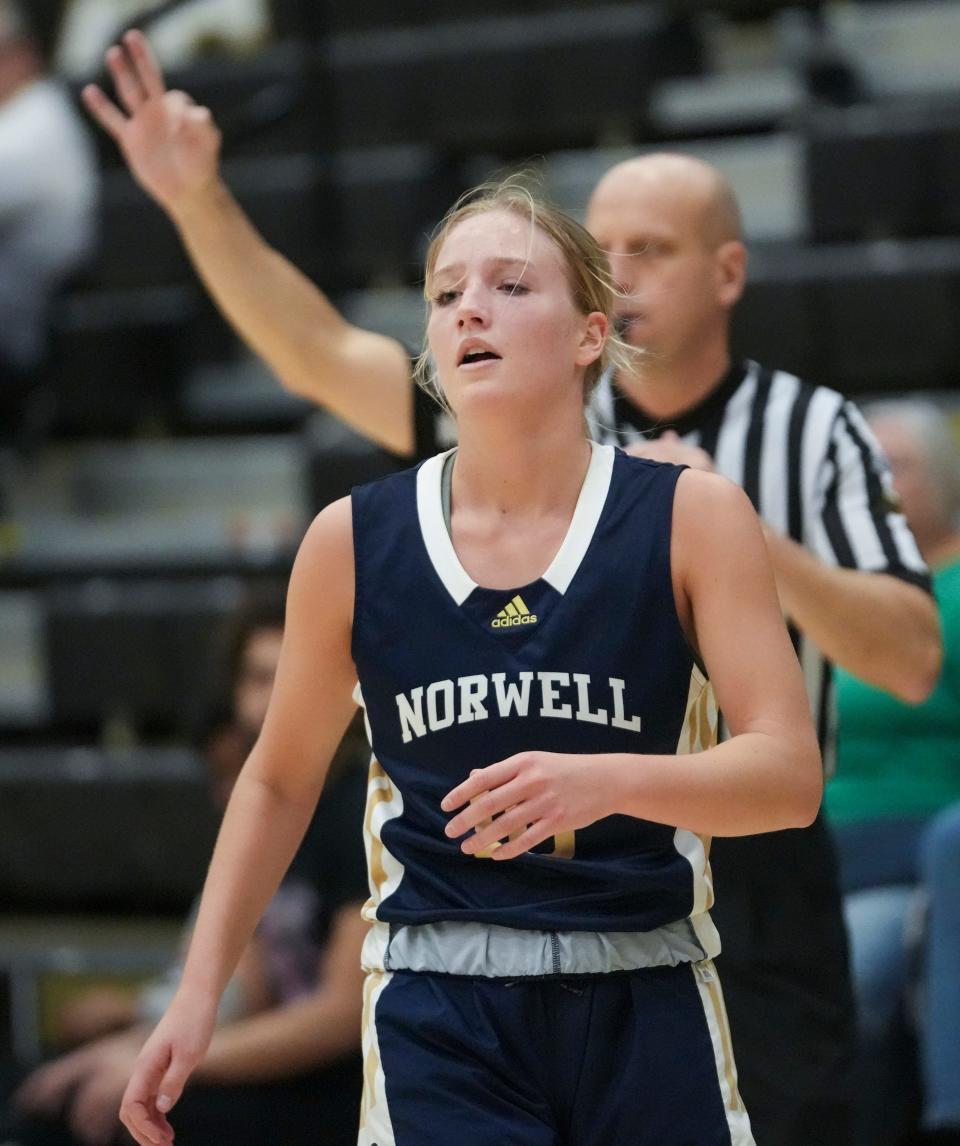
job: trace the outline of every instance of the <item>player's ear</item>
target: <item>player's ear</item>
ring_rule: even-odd
[[[607,317],[601,312],[594,311],[585,317],[585,324],[578,348],[576,364],[582,366],[587,366],[593,363],[601,356],[609,330],[609,323]]]

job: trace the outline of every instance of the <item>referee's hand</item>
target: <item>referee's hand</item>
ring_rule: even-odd
[[[686,465],[692,468],[713,472],[715,468],[713,460],[708,453],[701,448],[684,443],[675,431],[667,430],[658,439],[637,441],[625,447],[625,452],[632,456],[679,465]]]

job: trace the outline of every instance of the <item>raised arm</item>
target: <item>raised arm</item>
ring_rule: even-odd
[[[164,77],[143,34],[132,30],[106,54],[120,107],[113,103],[96,84],[85,87],[82,98],[89,112],[116,142],[133,176],[171,218],[199,275],[222,313],[255,353],[264,359],[287,389],[331,410],[361,433],[403,457],[414,453],[413,396],[409,358],[403,346],[392,338],[350,325],[311,280],[263,240],[222,180],[219,166],[220,134],[208,109],[198,106],[185,92],[166,90]]]
[[[179,988],[169,1008],[141,1052],[121,1106],[121,1119],[140,1144],[170,1142],[173,1133],[165,1117],[210,1044],[218,998],[303,836],[321,790],[329,764],[355,709],[351,694],[357,677],[349,650],[353,603],[353,560],[349,501],[341,500],[324,509],[307,532],[291,575],[281,659],[262,732],[236,783],[219,833]]]
[[[618,813],[680,827],[705,835],[742,835],[810,824],[817,813],[822,792],[821,760],[799,665],[782,619],[760,523],[745,494],[723,477],[688,469],[678,480],[673,517],[672,556],[676,598],[685,630],[707,668],[733,737],[719,745],[691,755],[575,754],[525,752],[475,772],[443,800],[444,810],[456,813],[445,829],[452,838],[469,833],[460,846],[470,855],[502,842],[492,854],[494,861],[509,860],[545,840]]]

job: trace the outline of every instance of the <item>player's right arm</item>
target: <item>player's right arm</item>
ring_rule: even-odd
[[[223,314],[254,352],[264,359],[287,389],[325,407],[359,431],[400,456],[412,455],[415,443],[412,381],[409,360],[405,347],[392,338],[354,326],[346,321],[315,284],[263,240],[225,184],[220,175],[220,134],[208,110],[195,104],[186,93],[166,90],[164,78],[143,34],[134,30],[106,54],[119,106],[94,84],[84,88],[83,101],[91,114],[117,143],[133,176],[172,219],[198,274]]]
[[[235,784],[217,840],[179,987],[171,1004],[140,1053],[121,1105],[121,1119],[141,1146],[172,1141],[172,1131],[165,1117],[210,1045],[219,997],[301,840],[317,802],[330,762],[356,709],[352,695],[357,676],[351,653],[354,578],[350,499],[342,499],[323,510],[305,535],[290,578],[283,643],[276,679],[262,731]]]

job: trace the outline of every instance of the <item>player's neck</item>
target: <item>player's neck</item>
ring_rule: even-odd
[[[534,432],[502,426],[495,429],[460,424],[459,445],[453,475],[453,505],[478,510],[489,510],[512,514],[548,512],[576,503],[589,461],[590,453],[582,415],[575,419],[564,415],[551,420],[545,419]]]
[[[728,346],[725,342],[708,346],[699,352],[675,356],[670,359],[658,359],[652,354],[644,358],[638,370],[631,374],[619,373],[616,380],[618,388],[652,419],[670,419],[699,405],[717,386],[729,371],[731,359]]]

